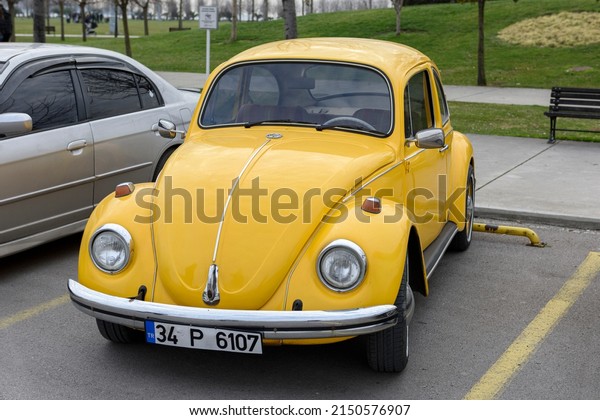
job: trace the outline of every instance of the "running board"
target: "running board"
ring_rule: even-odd
[[[448,222],[443,228],[441,232],[434,242],[433,242],[427,247],[423,253],[424,259],[425,261],[426,273],[427,279],[431,276],[447,249],[458,230],[456,225],[452,222]]]

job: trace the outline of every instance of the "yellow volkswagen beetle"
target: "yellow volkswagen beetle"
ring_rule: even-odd
[[[153,128],[164,137],[185,136],[184,144],[171,156],[155,183],[122,184],[94,210],[83,235],[77,280],[67,282],[74,306],[95,318],[101,335],[114,342],[144,341],[156,344],[210,350],[260,354],[266,345],[328,343],[366,335],[368,365],[377,371],[400,372],[408,363],[408,326],[414,310],[413,291],[428,295],[428,280],[447,248],[466,250],[471,242],[475,185],[473,151],[468,138],[453,129],[438,69],[425,54],[397,43],[363,39],[323,38],[280,41],[252,48],[225,62],[210,75],[187,133],[181,133],[170,121],[160,120]]]

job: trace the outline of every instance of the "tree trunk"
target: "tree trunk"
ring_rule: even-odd
[[[404,0],[393,0],[394,7],[396,14],[396,26],[395,35],[400,35],[401,31],[401,8],[402,10]]]
[[[61,41],[64,41],[65,39],[64,17],[64,0],[60,0],[59,3],[60,19],[61,29]]]
[[[231,34],[230,41],[233,42],[237,40],[237,27],[238,13],[237,0],[232,0],[232,19]]]
[[[298,37],[296,19],[296,13],[295,0],[282,0],[283,9],[284,27],[284,33],[285,39],[294,39]]]
[[[45,13],[44,0],[34,0],[33,7],[34,18],[33,19],[33,28],[34,42],[39,43],[46,43],[45,28]],[[15,32],[13,29],[13,33]]]
[[[87,2],[83,1],[79,3],[80,7],[80,20],[82,31],[82,39],[85,43],[87,40],[87,29],[85,23],[85,9],[86,3]]]
[[[178,27],[180,30],[183,29],[182,19],[183,15],[183,0],[180,0],[179,3],[178,23]]]
[[[12,33],[10,38],[10,42],[15,42],[16,38],[15,31],[16,33],[15,26],[15,9],[14,4],[17,2],[14,0],[9,0],[7,1],[8,5],[8,11],[11,17],[10,16],[11,22],[11,27],[13,28]]]
[[[149,36],[149,27],[148,16],[149,2],[146,2],[144,6],[143,6],[144,26],[144,34],[145,36]]]
[[[127,10],[128,4],[128,0],[119,0],[119,4],[121,9],[123,25],[123,29],[125,42],[125,52],[127,56],[132,57],[131,45],[128,26]]]
[[[485,74],[484,46],[484,12],[485,0],[478,0],[478,61],[478,65],[477,86],[486,86],[487,84]]]

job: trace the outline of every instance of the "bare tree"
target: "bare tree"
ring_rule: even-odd
[[[486,86],[487,84],[485,70],[485,56],[484,45],[485,41],[484,32],[484,18],[485,0],[458,0],[460,3],[471,2],[471,3],[476,1],[478,4],[478,40],[477,63],[477,86]],[[518,0],[512,0],[517,4]]]
[[[34,42],[39,43],[46,43],[45,28],[45,9],[44,0],[34,0],[33,7],[33,28]]]
[[[393,3],[396,14],[396,28],[395,33],[396,35],[400,35],[401,31],[401,11],[403,6],[404,0],[393,0]]]
[[[268,0],[264,0],[263,7],[263,20],[266,21],[268,20],[269,10],[269,2]]]
[[[85,8],[87,4],[87,0],[81,0],[78,2],[79,6],[79,17],[81,25],[82,31],[82,39],[84,42],[87,41],[87,28],[85,24]]]
[[[129,0],[117,0],[119,6],[121,10],[122,18],[123,28],[125,43],[125,52],[127,56],[132,57],[131,43],[128,25],[128,15],[127,11]]]
[[[237,31],[238,9],[237,0],[232,0],[232,19],[231,34],[230,41],[232,42],[237,40]]]
[[[149,35],[148,14],[148,11],[150,3],[150,0],[131,0],[142,9],[142,13],[144,22],[144,35],[147,36]]]
[[[59,11],[60,17],[60,26],[61,40],[64,41],[65,39],[64,17],[64,0],[58,0]]]
[[[298,37],[296,19],[296,11],[295,0],[282,0],[283,11],[284,25],[284,33],[285,39],[294,39]]]
[[[15,5],[20,0],[7,0],[8,7],[8,11],[10,15],[11,23],[11,27],[13,28],[12,33],[10,39],[11,42],[15,42],[16,38],[15,32],[17,32],[13,29],[15,28]]]
[[[485,0],[478,0],[478,49],[477,60],[478,64],[477,83],[478,86],[486,86],[487,84],[485,73],[484,46],[484,12]]]

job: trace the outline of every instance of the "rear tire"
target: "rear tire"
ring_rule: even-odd
[[[369,366],[374,370],[378,372],[401,372],[406,366],[409,358],[408,335],[408,327],[407,310],[408,306],[407,303],[412,297],[409,284],[409,260],[407,256],[399,292],[396,299],[395,304],[398,309],[398,320],[396,325],[390,328],[372,334],[367,336],[367,358]]]
[[[98,319],[96,319],[98,329],[101,335],[106,339],[113,342],[121,344],[126,344],[143,342],[144,338],[144,332],[129,328],[121,325]]]
[[[450,249],[457,251],[464,251],[468,249],[471,243],[474,219],[475,197],[475,179],[473,166],[470,165],[469,168],[466,187],[465,218],[465,228],[461,231],[457,232],[450,245]]]

